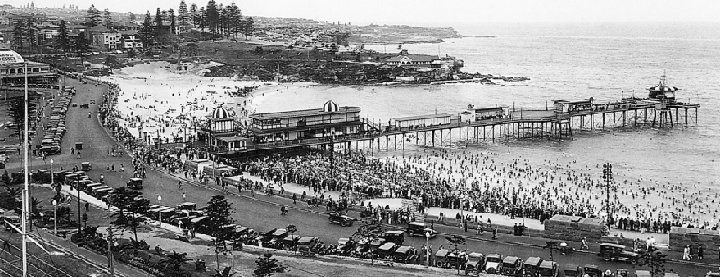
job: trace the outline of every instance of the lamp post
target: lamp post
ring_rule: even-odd
[[[80,216],[81,211],[80,202],[80,198],[79,181],[76,180],[75,183],[75,187],[77,194],[77,223],[78,233],[82,238],[81,219],[81,214]]]
[[[161,226],[162,222],[161,214],[162,216],[161,210],[158,211],[159,219],[159,225],[157,226]],[[160,204],[162,200],[161,194],[160,196],[158,193],[158,197],[157,197],[159,205],[160,205]]]
[[[605,163],[607,164],[603,164],[603,178],[606,182],[606,201],[607,221],[608,231],[610,228],[611,213],[610,204],[610,187],[612,180],[613,182],[612,169],[612,165],[609,163]]]
[[[430,251],[429,247],[429,243],[430,233],[428,232],[425,233],[426,241],[426,268],[428,268],[430,264],[429,263]]]
[[[57,202],[54,198],[52,201],[52,204],[54,208],[54,235],[58,236],[57,235]]]
[[[54,185],[54,177],[52,165],[53,165],[53,159],[51,159],[50,162],[50,167],[51,187]]]

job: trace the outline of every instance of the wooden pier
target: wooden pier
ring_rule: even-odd
[[[439,147],[460,143],[471,144],[502,142],[513,140],[542,139],[549,140],[563,140],[572,139],[573,135],[582,132],[591,132],[621,128],[641,128],[645,127],[660,128],[687,127],[697,125],[699,104],[690,104],[678,102],[668,103],[638,99],[636,100],[625,100],[612,103],[588,105],[585,109],[566,112],[554,110],[528,110],[518,109],[509,112],[509,116],[484,120],[462,122],[459,118],[453,118],[449,123],[430,126],[397,127],[364,121],[364,133],[342,136],[253,144],[248,149],[225,154],[233,155],[259,150],[284,149],[298,147],[314,147],[337,150],[345,152],[354,151],[365,151],[370,153],[382,151],[404,150],[406,142],[413,142],[417,145]]]

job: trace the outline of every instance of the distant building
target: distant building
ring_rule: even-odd
[[[26,60],[28,73],[28,82],[31,84],[53,84],[57,82],[58,78],[58,74],[52,71],[50,65]],[[23,64],[9,64],[0,66],[0,81],[5,85],[9,84],[12,85],[20,85],[24,83],[24,78],[25,76]]]
[[[362,129],[363,124],[360,119],[360,108],[347,106],[340,107],[332,101],[327,101],[322,108],[290,111],[271,113],[257,113],[249,116],[252,121],[250,130],[255,136],[257,142],[261,143],[268,142],[291,141],[300,141],[308,139],[329,138],[335,138],[360,133]]]
[[[208,120],[208,125],[202,128],[200,136],[207,141],[209,147],[216,152],[229,152],[245,150],[247,149],[251,139],[240,135],[237,131],[233,117],[222,107],[218,107],[213,110],[210,118]]]
[[[385,63],[390,65],[405,66],[433,67],[433,62],[440,60],[438,56],[421,54],[409,54],[407,50],[403,49],[398,56],[393,57],[386,60]]]
[[[138,33],[133,31],[130,31],[126,32],[121,32],[121,48],[126,49],[142,49],[144,46],[142,42],[137,34]]]
[[[112,30],[102,26],[97,26],[91,28],[87,30],[87,34],[91,42],[91,46],[104,50],[112,50],[119,49],[119,45],[121,44],[121,36],[119,32]]]

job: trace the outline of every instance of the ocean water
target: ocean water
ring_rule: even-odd
[[[457,26],[463,35],[495,37],[466,37],[435,44],[407,44],[402,46],[411,52],[454,56],[465,61],[464,71],[530,77],[530,81],[497,86],[476,84],[462,84],[403,86],[320,86],[277,88],[254,100],[259,113],[320,107],[324,101],[332,100],[341,105],[359,106],[362,110],[361,115],[375,121],[386,122],[393,117],[427,114],[438,112],[459,113],[469,104],[480,106],[504,105],[528,108],[543,108],[555,99],[578,100],[592,97],[600,102],[615,100],[632,95],[647,96],[646,88],[656,84],[664,71],[667,76],[667,84],[681,89],[677,95],[680,101],[700,104],[698,124],[687,128],[621,130],[578,135],[572,141],[528,141],[500,144],[488,144],[467,148],[471,151],[494,151],[510,158],[521,157],[538,164],[547,159],[591,168],[605,162],[613,163],[617,181],[643,179],[644,184],[667,183],[681,186],[691,192],[710,190],[716,192],[720,190],[720,114],[720,26],[709,24],[658,24],[642,23],[616,24],[486,24],[480,26]],[[380,51],[397,52],[397,45],[369,45],[365,47]]]

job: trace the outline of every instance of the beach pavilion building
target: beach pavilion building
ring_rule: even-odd
[[[235,126],[234,117],[229,114],[227,110],[221,106],[214,109],[208,121],[208,125],[204,128],[201,129],[209,145],[215,152],[229,152],[246,150],[251,139],[245,136],[241,136]]]
[[[299,142],[312,139],[320,140],[325,139],[338,138],[362,132],[362,122],[360,116],[360,108],[347,106],[340,107],[332,101],[327,101],[322,108],[289,111],[270,113],[258,113],[250,115],[251,122],[250,131],[254,134],[256,143],[286,142]]]

